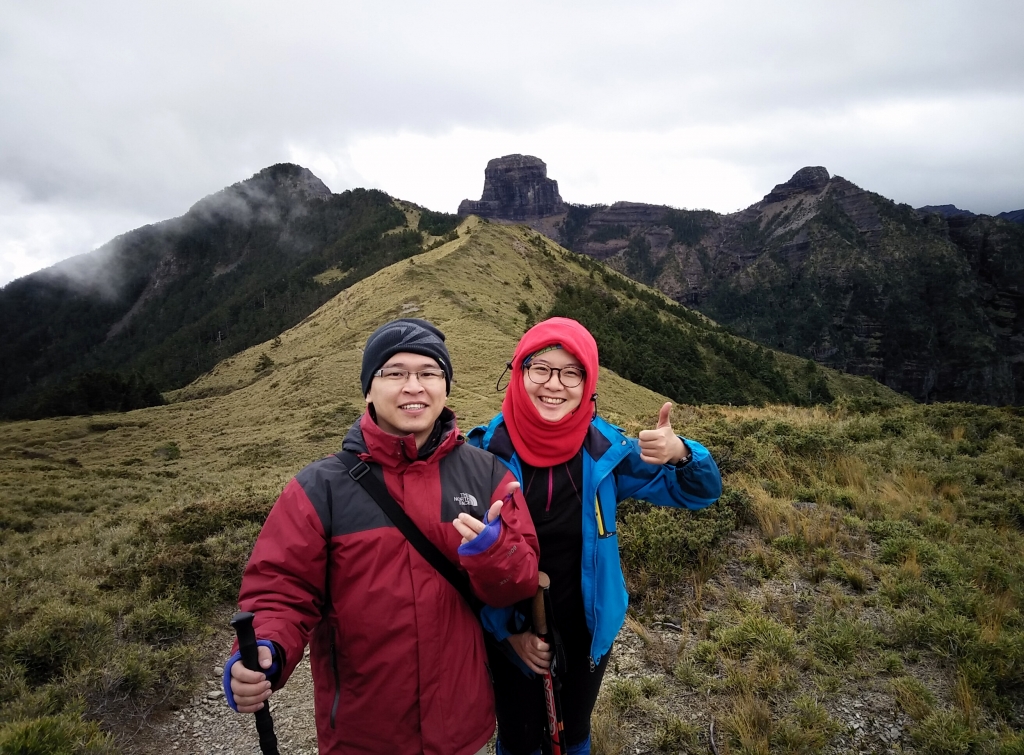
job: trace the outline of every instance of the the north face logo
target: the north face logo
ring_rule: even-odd
[[[462,507],[471,508],[476,508],[478,505],[476,498],[472,495],[468,493],[458,493],[454,498],[455,503]]]

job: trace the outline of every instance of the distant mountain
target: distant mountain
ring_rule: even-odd
[[[863,189],[819,166],[803,168],[748,209],[730,215],[629,202],[590,206],[567,204],[564,212],[546,215],[540,206],[532,214],[519,211],[519,220],[571,249],[602,260],[638,281],[653,285],[677,301],[696,308],[736,332],[755,341],[857,375],[871,376],[893,389],[926,401],[959,400],[998,404],[1021,403],[1024,394],[1024,227],[1006,220],[957,211],[948,213],[920,212]],[[509,223],[500,210],[490,217]]]
[[[965,216],[968,217],[976,217],[976,213],[958,208],[954,205],[946,204],[948,205],[930,205],[917,208],[917,211],[923,213],[932,213],[937,214],[945,218]]]
[[[976,213],[958,208],[954,205],[930,205],[917,208],[918,213],[932,213],[937,214],[945,218],[958,217],[980,217]],[[1017,223],[1024,223],[1024,209],[1012,211],[1003,212],[993,217]]]
[[[422,215],[436,235],[447,233],[455,226],[455,217],[411,208],[407,214],[384,192],[358,189],[335,195],[305,167],[280,163],[196,203],[184,216],[128,232],[94,251],[17,280],[0,289],[0,337],[5,357],[0,367],[0,413],[33,414],[42,402],[62,404],[53,398],[80,374],[135,373],[162,390],[183,386],[231,354],[272,337],[297,323],[344,288],[389,264],[422,251],[424,235],[408,222]]]

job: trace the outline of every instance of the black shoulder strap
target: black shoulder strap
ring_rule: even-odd
[[[385,485],[370,471],[370,467],[351,452],[344,450],[334,455],[347,467],[349,476],[363,487],[393,523],[427,562],[455,587],[478,616],[483,603],[471,592],[469,580],[419,529],[388,491]]]

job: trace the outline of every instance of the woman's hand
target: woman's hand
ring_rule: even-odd
[[[541,675],[549,668],[553,654],[550,645],[544,642],[538,635],[528,632],[509,636],[508,640],[517,654],[531,670]]]
[[[668,463],[677,464],[689,459],[690,453],[684,442],[674,433],[671,426],[670,417],[672,402],[666,402],[661,408],[657,425],[655,429],[641,431],[638,436],[641,453],[640,459],[647,463],[660,465]]]

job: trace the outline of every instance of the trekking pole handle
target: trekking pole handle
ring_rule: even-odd
[[[230,622],[237,635],[242,663],[250,671],[264,672],[259,663],[257,642],[253,625],[254,613],[240,611],[235,614]],[[265,755],[278,755],[277,739],[273,727],[273,722],[268,699],[259,710],[254,713],[261,751]]]
[[[538,636],[546,637],[548,633],[547,620],[545,609],[544,597],[545,593],[550,587],[550,578],[544,571],[538,571],[538,589],[536,594],[533,599],[532,608],[534,628]]]
[[[243,664],[247,669],[259,672],[263,671],[259,663],[257,642],[253,625],[254,613],[238,611],[233,617],[230,622],[236,633],[239,645],[239,650]]]

